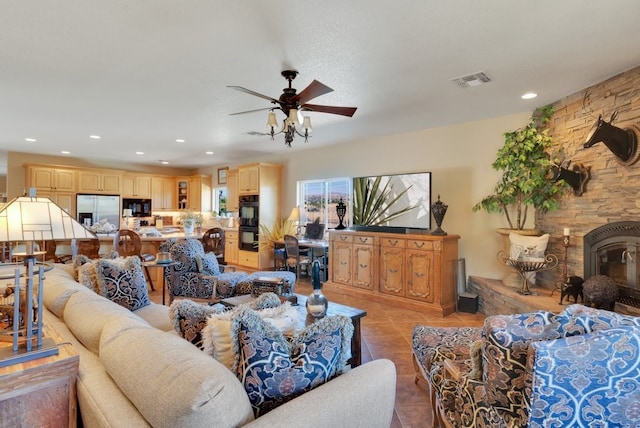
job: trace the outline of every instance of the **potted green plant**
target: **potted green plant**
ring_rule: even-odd
[[[275,247],[274,243],[280,241],[284,241],[284,235],[295,235],[297,228],[296,222],[284,219],[278,222],[277,222],[271,227],[264,224],[260,224],[260,241],[254,244],[258,246],[261,251],[272,251]]]
[[[496,170],[501,171],[502,175],[495,187],[494,192],[483,199],[472,208],[474,212],[482,209],[490,213],[500,213],[504,214],[510,229],[523,230],[525,226],[530,205],[542,213],[557,209],[559,205],[557,197],[565,185],[564,182],[553,183],[550,179],[550,169],[552,165],[548,151],[553,145],[552,139],[548,134],[546,127],[553,113],[553,107],[550,105],[535,109],[527,125],[514,131],[504,132],[505,141],[503,146],[498,150],[496,159],[491,166]]]
[[[179,218],[182,222],[184,232],[189,234],[194,232],[195,227],[197,226],[201,228],[204,221],[204,217],[201,213],[190,211],[192,210],[188,210],[181,213]]]

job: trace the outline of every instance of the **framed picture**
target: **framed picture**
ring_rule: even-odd
[[[218,174],[218,184],[226,184],[227,182],[227,173],[228,167],[224,167],[226,168],[220,168],[217,170]]]

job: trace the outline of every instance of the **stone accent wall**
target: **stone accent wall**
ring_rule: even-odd
[[[554,140],[556,149],[562,149],[572,164],[580,163],[591,167],[591,177],[583,196],[575,196],[570,188],[561,198],[561,209],[541,215],[536,214],[536,227],[542,231],[551,234],[548,251],[553,252],[562,261],[564,253],[562,242],[563,229],[568,226],[571,230],[570,245],[568,252],[568,274],[583,276],[583,236],[594,228],[610,222],[626,220],[640,221],[640,161],[630,166],[622,166],[602,142],[586,149],[582,146],[600,113],[608,122],[614,110],[619,112],[614,125],[623,128],[634,127],[640,141],[640,66],[562,99],[554,103],[555,111],[549,131]],[[547,288],[553,288],[554,284],[562,278],[562,262],[560,262],[557,270],[538,274],[537,283]]]

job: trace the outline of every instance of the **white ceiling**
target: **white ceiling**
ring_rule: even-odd
[[[428,128],[533,110],[640,64],[640,1],[528,0],[356,0],[290,1],[274,0],[56,0],[0,0],[0,149],[58,155],[62,149],[70,151],[72,156],[154,164],[161,159],[178,168],[241,162],[244,158],[337,144],[370,137]],[[271,141],[269,137],[247,135],[251,131],[265,132],[266,111],[231,117],[233,112],[270,107],[269,101],[226,88],[234,84],[277,98],[286,84],[280,70],[293,68],[301,72],[292,85],[300,91],[315,78],[335,90],[310,102],[317,104],[359,107],[353,118],[310,112],[314,130],[308,145],[297,138],[291,150],[285,148],[282,135]],[[494,80],[488,84],[461,90],[450,79],[483,70]],[[540,97],[528,101],[520,100],[521,93],[534,90]],[[90,133],[102,136],[99,141],[89,139]]]

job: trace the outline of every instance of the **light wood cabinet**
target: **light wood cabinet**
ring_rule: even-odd
[[[72,192],[76,192],[76,171],[71,169],[66,169],[44,166],[27,166],[27,188],[34,187],[39,191],[51,191]]]
[[[187,177],[178,177],[175,181],[177,196],[177,207],[181,210],[190,210],[200,212],[212,212],[212,199],[211,176],[198,175]]]
[[[458,246],[459,235],[438,236],[414,234],[399,234],[347,231],[329,231],[330,249],[330,280],[324,285],[329,290],[333,290],[354,296],[363,297],[414,310],[432,310],[444,316],[456,311],[456,297]]]
[[[231,264],[238,264],[238,254],[239,250],[238,243],[238,232],[226,230],[225,233],[225,254],[224,258],[226,263]]]
[[[173,177],[155,176],[152,179],[152,210],[177,210],[176,191],[176,181]]]
[[[336,239],[335,246],[330,249],[331,264],[333,271],[333,276],[336,282],[358,288],[372,290],[374,283],[374,239],[370,236],[353,236],[349,234],[336,234]]]
[[[227,211],[231,212],[238,213],[239,209],[239,203],[238,180],[238,170],[227,170]]]
[[[120,194],[121,174],[119,173],[94,170],[80,170],[78,173],[78,189],[79,193],[93,193],[116,194]]]
[[[281,192],[281,177],[282,165],[263,163],[239,166],[238,171],[239,193],[241,195],[245,194],[258,195],[259,199],[259,215],[258,224],[273,228],[276,223],[281,220],[280,202]],[[273,250],[269,249],[265,246],[261,246],[258,252],[246,251],[239,250],[239,265],[247,267],[251,269],[271,269],[273,266]],[[259,239],[264,239],[260,234]]]
[[[249,165],[239,167],[238,172],[238,191],[239,195],[254,195],[260,193],[260,180],[261,170],[260,165]]]
[[[151,176],[132,174],[126,174],[122,176],[122,191],[121,193],[123,198],[136,198],[147,199],[151,198],[152,191],[151,190]]]

